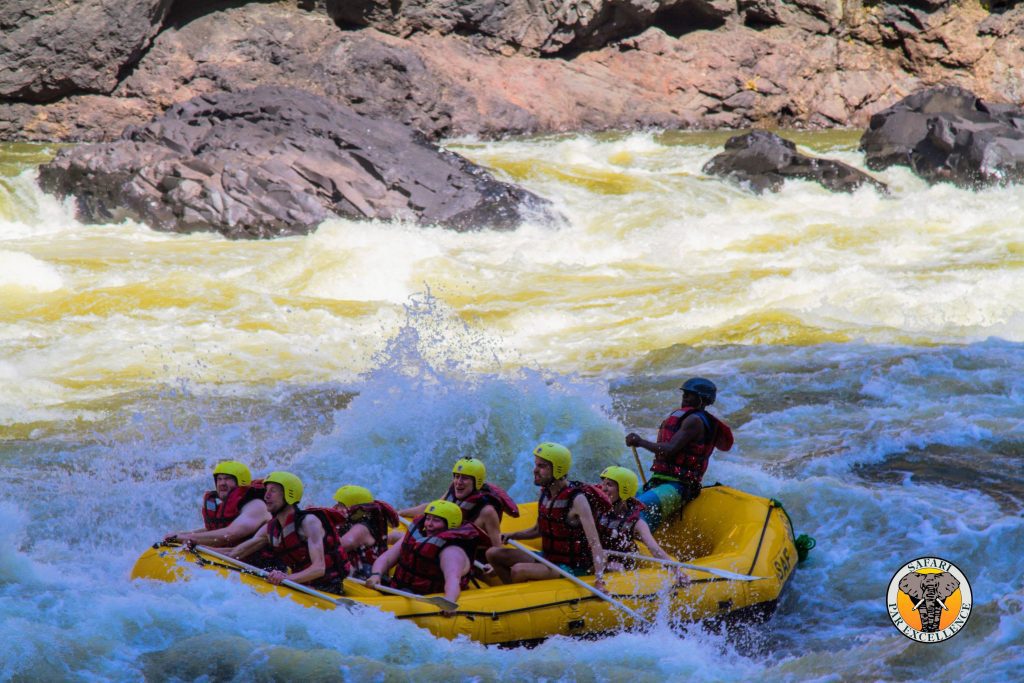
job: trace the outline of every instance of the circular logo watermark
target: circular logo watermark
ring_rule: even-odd
[[[937,643],[949,639],[962,629],[970,616],[973,600],[970,584],[961,570],[949,561],[934,557],[921,557],[903,565],[894,575],[888,587],[887,602],[889,616],[896,628],[907,637],[920,643]]]

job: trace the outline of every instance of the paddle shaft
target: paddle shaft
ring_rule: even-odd
[[[737,573],[719,569],[657,558],[640,554],[606,550],[607,554],[614,556],[639,560],[670,566],[695,570],[704,572],[728,579],[747,581],[761,580],[765,578]]]
[[[416,594],[402,590],[393,588],[379,584],[371,587],[367,585],[365,580],[358,579],[353,577],[348,577],[348,579],[354,582],[380,592],[394,595],[429,604],[447,611],[454,611],[458,609],[458,604],[441,597],[429,597]]]
[[[337,606],[349,607],[353,605],[352,601],[344,599],[338,599],[309,587],[285,578],[280,584],[311,596],[331,603]],[[269,572],[248,564],[242,561],[220,553],[206,546],[196,546],[197,550],[223,561],[232,563],[249,573],[267,580]]]
[[[630,615],[637,621],[645,624],[649,623],[643,616],[609,595],[587,583],[556,565],[526,546],[512,539],[507,539],[508,543],[514,547],[531,555],[539,562],[559,573],[562,577],[587,590],[603,600],[611,604]]]
[[[633,445],[632,450],[635,459],[636,465],[643,483],[645,486],[647,483],[647,478],[638,453],[637,448]]]

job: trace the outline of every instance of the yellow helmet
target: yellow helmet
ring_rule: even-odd
[[[237,461],[230,460],[220,462],[213,468],[213,475],[223,474],[232,476],[236,479],[237,485],[242,487],[250,485],[252,480],[251,473],[248,467],[242,463]]]
[[[609,466],[601,472],[600,477],[609,479],[616,482],[619,487],[619,497],[624,500],[634,497],[638,489],[638,477],[634,472],[624,467],[618,466]]]
[[[571,465],[572,459],[570,451],[562,445],[550,442],[545,442],[538,445],[533,451],[533,455],[552,464],[552,473],[554,479],[559,479],[567,475]]]
[[[373,497],[370,491],[364,487],[353,485],[346,485],[337,489],[333,497],[335,501],[347,507],[373,502]]]
[[[283,471],[274,471],[267,476],[264,480],[264,484],[275,483],[281,485],[284,491],[284,498],[287,504],[294,504],[300,501],[303,493],[303,485],[300,479],[296,475]]]
[[[435,500],[426,507],[424,514],[440,517],[447,521],[448,529],[454,529],[462,525],[463,514],[461,508],[454,503],[443,500]]]
[[[456,462],[452,471],[453,474],[462,474],[474,477],[475,481],[475,488],[480,489],[485,482],[486,474],[486,470],[483,462],[477,459],[469,457],[464,457]]]

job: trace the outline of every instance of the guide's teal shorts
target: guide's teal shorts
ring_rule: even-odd
[[[685,504],[699,495],[700,487],[696,485],[654,475],[644,487],[644,491],[636,497],[647,508],[641,512],[642,519],[647,523],[653,533],[666,521],[681,513],[682,509]]]

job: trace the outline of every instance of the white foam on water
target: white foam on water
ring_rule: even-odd
[[[18,262],[0,277],[0,295],[11,311],[9,326],[34,342],[28,351],[12,346],[5,355],[38,370],[25,380],[58,381],[69,401],[184,376],[206,382],[351,379],[372,365],[372,357],[401,325],[402,307],[409,297],[428,289],[468,323],[498,339],[523,367],[535,364],[564,373],[622,371],[639,354],[681,343],[695,344],[847,341],[858,338],[873,343],[974,342],[995,335],[1011,340],[1024,340],[1018,216],[1024,209],[1024,197],[1012,187],[972,192],[948,186],[929,187],[900,168],[878,174],[895,188],[890,198],[866,188],[844,196],[801,181],[787,183],[780,193],[755,196],[701,172],[724,136],[626,134],[451,145],[546,198],[569,220],[563,225],[527,224],[509,233],[485,229],[468,233],[379,222],[329,221],[310,236],[258,242],[232,242],[210,234],[168,235],[131,223],[96,226],[77,223],[68,208],[38,191],[29,171],[7,182],[8,194],[29,206],[0,228],[0,251]],[[850,147],[826,144],[828,154],[860,166],[860,155]]]
[[[63,281],[57,269],[46,263],[27,254],[4,250],[0,250],[0,290],[14,290],[6,293],[18,295],[20,289],[22,293],[47,293],[57,291],[63,287]]]
[[[81,226],[64,205],[17,179],[15,212],[0,216],[0,250],[28,269],[29,295],[1,286],[0,481],[8,495],[0,540],[0,677],[58,680],[390,678],[568,681],[950,679],[1012,678],[1020,668],[1024,613],[1018,561],[1024,547],[1017,489],[1022,420],[1021,195],[1017,187],[970,192],[947,186],[928,187],[901,168],[878,174],[895,189],[888,199],[870,190],[836,196],[808,183],[789,183],[780,194],[755,197],[701,173],[716,144],[634,134],[488,143],[467,151],[553,201],[569,223],[464,233],[394,224],[329,221],[314,235],[266,242],[230,242],[213,235],[165,235],[136,224]],[[396,505],[420,503],[444,492],[453,460],[468,453],[485,459],[489,476],[523,501],[534,498],[529,451],[542,438],[570,444],[578,477],[592,480],[606,464],[633,465],[621,435],[634,428],[649,437],[678,398],[679,379],[697,374],[714,377],[722,389],[714,411],[737,426],[737,448],[714,456],[706,479],[782,500],[797,530],[819,540],[770,622],[739,642],[709,628],[618,635],[594,642],[555,638],[532,650],[505,650],[443,640],[379,613],[314,612],[210,576],[175,584],[127,581],[131,565],[143,549],[169,531],[199,526],[198,503],[218,459],[242,458],[258,473],[290,468],[304,478],[309,504],[327,504],[337,485],[358,482]],[[954,560],[973,582],[978,612],[947,648],[923,652],[886,622],[884,588],[901,563],[930,552]],[[860,154],[843,148],[828,153],[860,166]]]

